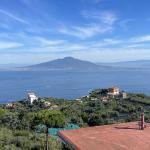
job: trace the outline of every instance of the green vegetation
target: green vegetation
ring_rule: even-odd
[[[127,99],[117,98],[108,98],[108,100],[104,102],[101,99],[101,97],[106,95],[106,91],[101,90],[100,94],[98,90],[92,92],[89,97],[85,97],[81,98],[81,101],[72,101],[61,99],[48,98],[44,98],[36,102],[32,105],[30,105],[24,101],[16,102],[14,103],[13,107],[6,107],[6,105],[0,105],[0,148],[5,150],[9,149],[18,150],[43,150],[45,143],[45,129],[42,130],[41,133],[35,133],[37,125],[45,125],[50,128],[60,128],[65,127],[69,123],[73,123],[77,124],[81,127],[100,125],[116,123],[120,122],[137,121],[139,120],[140,113],[143,111],[145,112],[145,118],[147,122],[150,122],[150,97],[143,94],[137,94],[129,93]],[[49,138],[49,147],[52,146],[51,150],[67,149],[55,138]],[[51,106],[45,107],[44,103],[45,101],[50,102]],[[91,101],[92,97],[99,98]],[[56,106],[58,107],[51,107]]]
[[[35,124],[44,124],[49,127],[59,127],[57,128],[61,127],[64,127],[66,124],[66,119],[65,117],[60,111],[56,110],[42,110],[35,114],[34,121],[35,122],[37,123]]]
[[[43,134],[37,134],[33,132],[24,130],[11,130],[7,128],[0,128],[0,149],[3,150],[44,150],[45,148],[45,135]],[[49,149],[56,150],[62,150],[63,148],[61,143],[57,140],[53,138],[49,138]]]

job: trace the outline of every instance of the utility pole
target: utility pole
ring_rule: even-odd
[[[45,146],[45,150],[48,150],[48,127],[46,127],[46,139],[45,143],[46,141]]]

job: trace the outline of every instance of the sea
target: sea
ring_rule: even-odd
[[[20,100],[26,99],[27,95],[27,92],[32,91],[36,93],[40,97],[51,97],[67,99],[73,100],[82,96],[88,95],[92,90],[99,88],[106,88],[116,86],[123,90],[127,92],[144,93],[150,96],[150,69],[119,69],[115,70],[110,69],[106,70],[98,71],[91,72],[93,71],[0,71],[0,103],[5,103]]]

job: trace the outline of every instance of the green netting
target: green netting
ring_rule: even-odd
[[[71,124],[66,124],[68,125],[64,128],[49,128],[48,131],[49,135],[52,136],[57,137],[58,130],[59,131],[64,130],[68,130],[77,129],[80,127],[76,124],[69,123]],[[44,133],[46,129],[46,126],[41,124],[39,125],[37,125],[35,129],[35,132],[38,133]]]
[[[46,126],[41,124],[39,125],[37,125],[35,129],[36,134],[37,133],[40,133],[45,132],[46,128]]]
[[[77,129],[80,127],[76,124],[66,124],[68,125],[64,128],[49,128],[49,130],[48,131],[50,136],[57,136],[58,131],[64,130],[68,130]]]

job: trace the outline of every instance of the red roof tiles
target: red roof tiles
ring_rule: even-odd
[[[143,130],[139,130],[139,127],[137,122],[132,122],[130,123],[126,123],[109,125],[99,126],[84,128],[77,129],[75,130],[61,131],[58,133],[59,137],[69,145],[76,150],[150,150],[150,127],[148,126]]]

